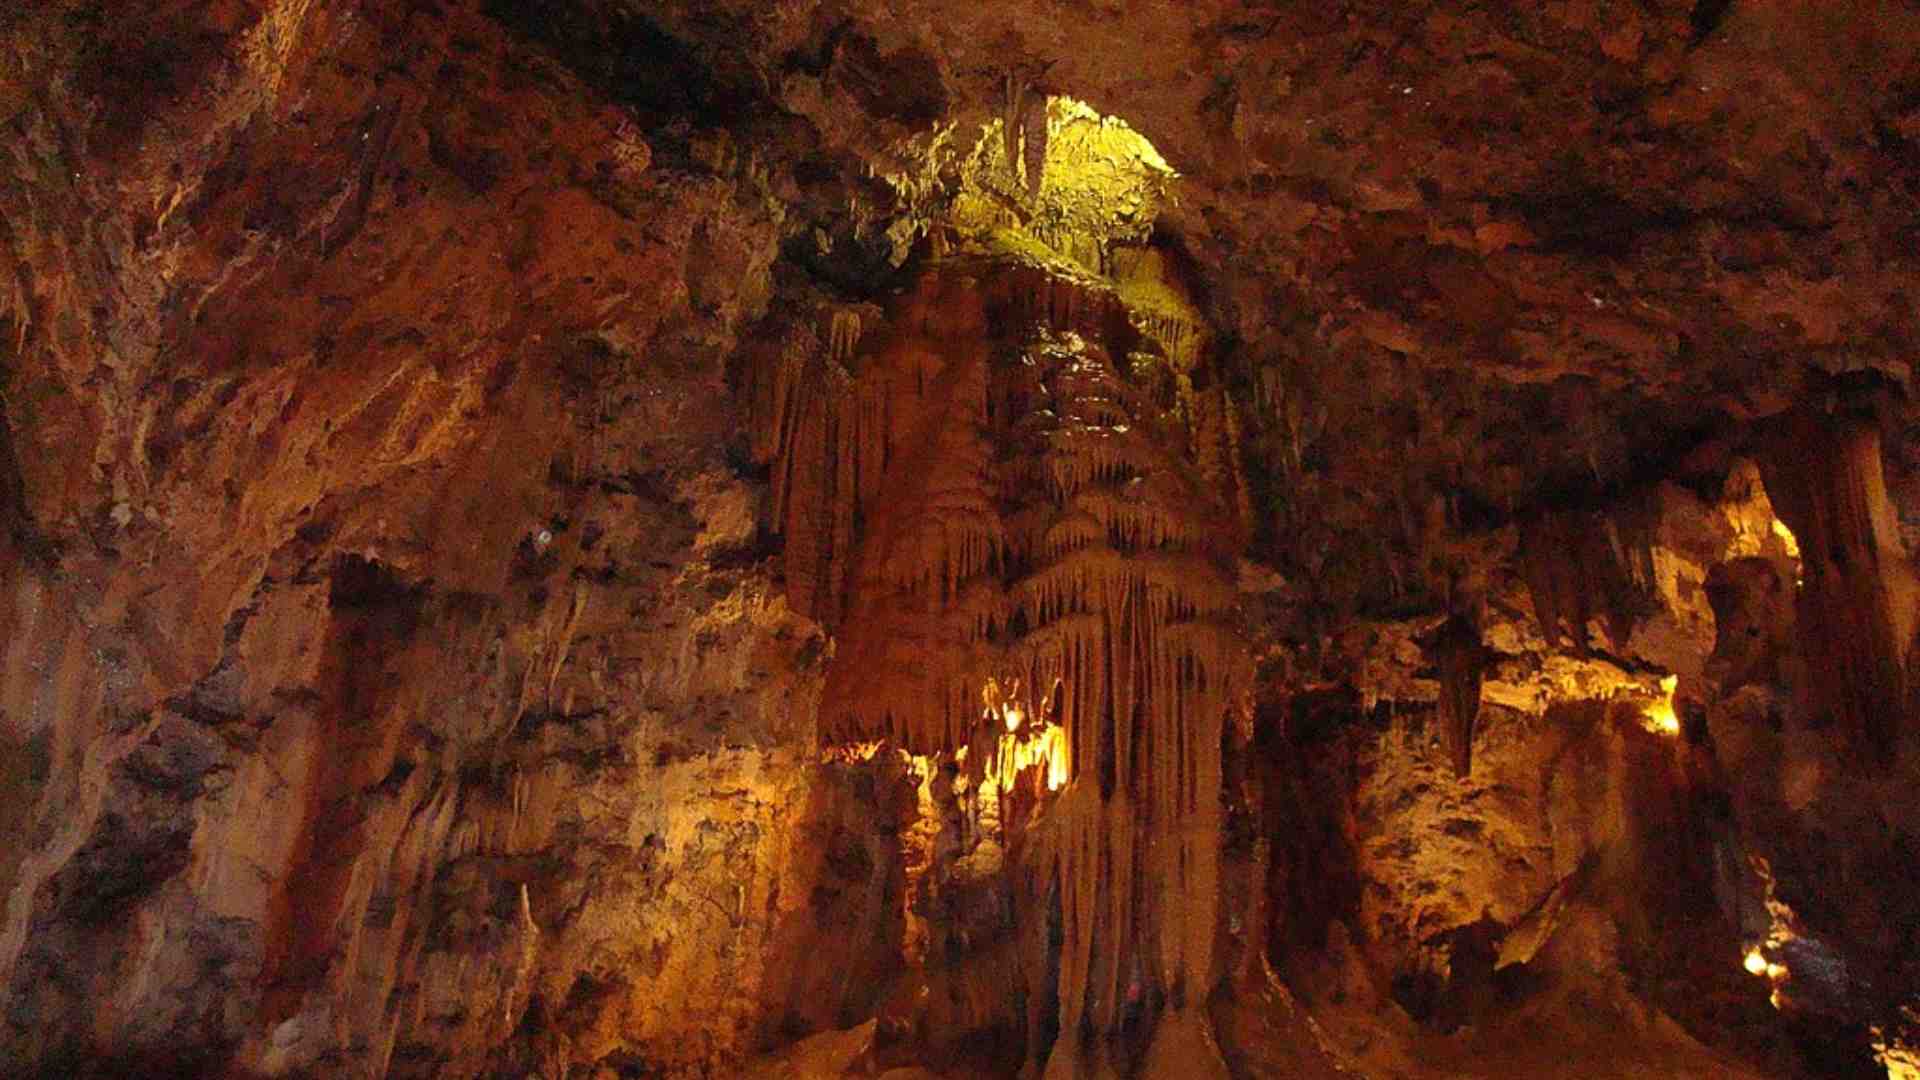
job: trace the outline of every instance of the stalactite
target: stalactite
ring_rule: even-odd
[[[1022,151],[1023,137],[1026,131],[1026,117],[1033,98],[1028,79],[1009,71],[1005,76],[1005,97],[1001,128],[1004,160],[1008,170],[1020,170],[1026,161]]]
[[[1591,646],[1589,626],[1594,619],[1602,619],[1613,648],[1623,647],[1631,635],[1641,599],[1614,527],[1601,515],[1574,510],[1546,513],[1521,524],[1519,563],[1531,596],[1543,636],[1552,644],[1566,640],[1583,653]]]
[[[1049,107],[1047,99],[1040,95],[1031,95],[1026,103],[1023,119],[1024,131],[1024,158],[1026,189],[1029,199],[1038,199],[1044,182],[1045,165],[1049,136]]]
[[[1215,389],[1197,396],[1196,421],[1194,435],[1200,466],[1211,488],[1225,494],[1227,504],[1234,513],[1233,524],[1242,529],[1250,527],[1252,521],[1251,494],[1246,482],[1241,455],[1241,427],[1236,408],[1224,390]]]
[[[1098,1069],[1129,1008],[1159,1008],[1168,1048],[1204,1028],[1202,1007],[1214,982],[1222,723],[1247,659],[1226,618],[1237,597],[1230,568],[1240,540],[1241,485],[1225,400],[1212,403],[1201,439],[1158,416],[1149,394],[1130,382],[1103,343],[1117,321],[1113,293],[1020,264],[993,273],[937,269],[887,315],[891,330],[875,350],[847,344],[838,321],[805,365],[783,356],[762,401],[775,454],[776,514],[788,537],[789,590],[797,607],[835,623],[837,651],[820,707],[823,739],[844,744],[889,739],[915,755],[966,752],[979,770],[1006,745],[987,684],[1029,687],[1021,710],[1058,717],[1061,743],[1048,753],[1048,780],[1065,784],[1042,833],[1021,840],[1034,911],[1057,895],[1063,937],[1057,977],[1062,1031],[1048,1058],[1048,1076],[1081,1076]]]
[[[1920,616],[1920,584],[1911,570],[1885,485],[1878,430],[1865,420],[1838,420],[1802,410],[1779,421],[1761,461],[1763,480],[1776,511],[1797,539],[1801,551],[1803,585],[1797,597],[1795,627],[1816,707],[1841,725],[1866,764],[1883,767],[1890,762],[1910,710],[1908,658]]]
[[[829,359],[844,366],[851,360],[858,348],[862,333],[862,315],[857,309],[838,308],[832,311],[829,332]]]
[[[1467,777],[1471,770],[1472,743],[1480,709],[1483,678],[1489,657],[1479,632],[1470,619],[1456,613],[1438,626],[1425,646],[1437,668],[1441,685],[1439,709],[1445,745],[1456,776]]]

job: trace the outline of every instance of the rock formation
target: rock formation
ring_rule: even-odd
[[[1199,458],[1219,430],[1202,419],[1188,432],[1154,376],[1177,363],[1132,325],[1138,315],[1112,288],[1073,272],[1002,258],[958,255],[930,268],[852,348],[835,311],[825,345],[803,328],[758,374],[760,453],[773,467],[775,513],[783,524],[789,589],[836,634],[836,652],[820,705],[823,737],[832,742],[878,742],[914,753],[992,759],[1028,721],[1060,726],[1065,789],[1039,820],[1019,874],[1032,892],[1025,908],[1061,925],[1059,952],[1037,964],[1058,987],[1026,986],[1028,996],[1059,995],[1061,1015],[1047,1075],[1076,1076],[1111,1068],[1101,1039],[1119,1033],[1126,1008],[1167,1010],[1168,1040],[1187,1039],[1214,981],[1222,722],[1244,677],[1245,647],[1226,620],[1234,598],[1230,567],[1244,531]],[[1193,1063],[1206,1043],[1156,1051]]]
[[[43,2],[0,12],[0,1075],[28,1077],[959,1077],[1920,1076],[1919,740],[1920,464],[1911,394],[1920,272],[1920,14],[1896,0],[1451,6],[742,0]]]

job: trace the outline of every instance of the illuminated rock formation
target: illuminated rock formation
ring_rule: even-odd
[[[494,1076],[1305,1077],[1903,1076],[1920,1057],[1920,684],[1920,459],[1913,296],[1920,293],[1920,13],[1895,0],[1471,5],[812,0],[165,0],[0,2],[0,1075],[465,1080]]]
[[[1206,360],[1202,330],[1156,253],[1113,248],[1110,215],[1116,200],[1141,201],[1124,179],[1151,147],[1116,162],[1102,157],[1128,142],[1081,105],[1054,105],[1041,179],[1002,192],[1032,197],[1040,223],[985,213],[996,180],[1017,172],[989,129],[950,222],[965,252],[933,265],[849,351],[836,327],[824,349],[804,326],[755,378],[757,454],[774,470],[774,513],[784,532],[790,596],[833,628],[837,647],[820,708],[823,738],[844,742],[886,741],[910,752],[992,760],[1019,716],[1061,727],[1063,792],[1019,844],[1027,918],[1059,922],[1058,955],[1029,959],[1031,996],[1059,998],[1058,1038],[1030,1029],[1028,1053],[1053,1076],[1097,1075],[1146,1051],[1149,1061],[1214,1061],[1201,1008],[1214,984],[1222,723],[1243,678],[1244,647],[1227,623],[1235,595],[1228,568],[1242,541],[1245,500],[1233,407],[1219,391],[1195,392],[1191,374]],[[1152,1047],[1116,1044],[1127,1015],[1162,1015]],[[1040,240],[1041,254],[1018,254],[1022,236]],[[1093,275],[1120,266],[1118,287]]]
[[[1129,325],[1122,300],[1098,284],[991,259],[956,259],[930,270],[850,357],[786,353],[761,385],[762,429],[776,479],[775,512],[787,523],[789,588],[834,628],[837,646],[821,705],[823,737],[840,741],[887,740],[917,754],[994,755],[1010,714],[1046,718],[1065,729],[1065,789],[1029,846],[1023,873],[1038,896],[1058,905],[1060,1029],[1049,1074],[1088,1075],[1105,1067],[1126,1009],[1165,1011],[1166,1054],[1199,1053],[1196,1010],[1214,983],[1221,725],[1241,678],[1244,647],[1227,625],[1234,592],[1226,567],[1240,541],[1235,507],[1216,500],[1195,444],[1221,439],[1218,396],[1192,436],[1156,392],[1151,373],[1169,361]],[[1012,696],[982,706],[983,686]]]

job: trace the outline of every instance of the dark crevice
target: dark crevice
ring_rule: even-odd
[[[1519,215],[1541,238],[1541,248],[1544,252],[1604,259],[1628,258],[1649,239],[1689,227],[1699,215],[1680,207],[1643,207],[1606,188],[1581,179],[1572,179],[1502,201],[1501,209]]]
[[[1733,5],[1733,0],[1697,0],[1688,18],[1692,28],[1688,44],[1689,49],[1696,48],[1705,42],[1723,22]]]
[[[892,246],[870,229],[860,229],[851,217],[844,217],[820,231],[830,239],[825,247],[812,233],[800,232],[789,237],[781,247],[784,262],[803,271],[811,284],[845,302],[881,302],[902,289],[915,276],[923,261],[924,252],[918,248],[903,266],[894,266]],[[862,233],[875,239],[862,239]]]
[[[835,76],[869,113],[915,127],[930,125],[945,115],[951,105],[937,59],[924,51],[908,48],[882,55],[872,37],[857,33],[844,36],[834,58]]]
[[[53,898],[55,910],[83,926],[99,926],[127,911],[186,867],[190,859],[191,825],[167,820],[151,826],[110,813],[104,817],[87,843],[45,886],[46,894]]]
[[[329,605],[334,611],[349,610],[373,614],[383,611],[396,613],[393,623],[396,638],[410,635],[417,619],[424,589],[403,582],[379,562],[347,554],[336,561],[330,579]]]
[[[5,408],[0,406],[0,554],[9,550],[19,553],[29,565],[49,569],[57,562],[58,552],[53,543],[39,531],[30,514],[24,481],[11,425]],[[0,332],[6,331],[4,325],[0,325]]]
[[[681,120],[696,119],[700,124],[726,127],[749,119],[769,104],[745,72],[719,72],[689,44],[645,16],[615,3],[558,5],[520,0],[487,0],[485,13],[518,35],[547,47],[578,77],[632,109],[637,120],[649,132]]]
[[[15,545],[19,545],[30,531],[25,505],[24,486],[15,450],[11,427],[4,409],[0,409],[0,534]]]

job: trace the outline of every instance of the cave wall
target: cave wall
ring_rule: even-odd
[[[1274,956],[1339,1046],[1382,1069],[1428,1050],[1428,1067],[1582,1075],[1634,1067],[1791,1075],[1877,1075],[1910,1029],[1906,901],[1867,883],[1904,881],[1912,828],[1902,796],[1912,764],[1900,695],[1834,669],[1887,653],[1866,636],[1907,570],[1874,424],[1841,415],[1826,424],[1849,435],[1854,454],[1801,453],[1763,465],[1755,460],[1781,446],[1778,427],[1759,425],[1746,434],[1753,457],[1721,456],[1707,488],[1661,482],[1586,511],[1607,543],[1600,557],[1566,562],[1543,590],[1524,527],[1480,536],[1494,588],[1475,609],[1486,666],[1471,771],[1460,772],[1449,711],[1444,616],[1355,621],[1318,650],[1281,631],[1264,648],[1259,737],[1269,754],[1266,824],[1275,864]],[[1827,689],[1835,678],[1853,695],[1879,694],[1873,715],[1900,731],[1893,749],[1866,738]],[[1790,518],[1847,552],[1817,572]],[[1547,1033],[1566,1053],[1558,1063],[1533,1062],[1523,1046]],[[1809,629],[1826,603],[1861,616],[1839,628]],[[1791,482],[1822,492],[1812,509],[1788,510]],[[1572,640],[1565,611],[1585,607],[1585,641]],[[1332,767],[1309,783],[1282,775],[1311,762]],[[1845,483],[1776,476],[1783,469],[1853,477]],[[1570,992],[1592,1009],[1591,1026],[1565,1010]],[[1839,640],[1857,640],[1846,660],[1822,659]],[[1850,553],[1877,544],[1894,554],[1859,560]],[[1430,1043],[1433,1032],[1464,1031],[1450,1043]],[[1648,1029],[1645,1007],[1665,1017]]]
[[[849,363],[932,244],[910,139],[946,119],[1000,119],[1010,158],[1050,92],[1077,92],[1150,134],[1187,177],[1132,259],[1179,267],[1219,348],[1195,456],[1251,534],[1233,605],[1269,674],[1260,731],[1221,763],[1231,992],[1214,1012],[1229,1067],[1319,1069],[1372,1044],[1388,1069],[1489,1070],[1495,1035],[1558,1031],[1602,1064],[1604,1047],[1556,1027],[1583,998],[1521,995],[1483,1042],[1431,1042],[1428,1023],[1490,1016],[1486,983],[1453,984],[1452,960],[1521,934],[1553,985],[1597,994],[1655,1067],[1781,1055],[1818,1074],[1803,1028],[1900,1025],[1919,921],[1891,888],[1912,866],[1910,682],[1917,461],[1906,423],[1920,106],[1914,14],[1897,4],[1560,4],[1508,12],[1094,4],[1036,15],[1027,4],[555,3],[537,17],[509,4],[166,0],[137,9],[61,0],[0,14],[0,781],[0,1064],[16,1071],[466,1076],[498,1069],[698,1069],[874,1013],[905,942],[901,861],[916,815],[898,759],[822,763],[814,711],[830,679],[857,676],[830,632],[859,570],[855,499],[880,497],[838,442],[877,401],[819,396],[820,373]],[[990,932],[957,992],[1048,975]],[[743,387],[741,363],[804,323],[803,377]],[[1781,933],[1782,1011],[1721,952]],[[968,305],[944,298],[921,338],[971,331]],[[857,943],[857,965],[810,964],[820,939]],[[1671,673],[1677,735],[1644,727]],[[1702,1003],[1614,976],[1670,976]],[[980,877],[989,905],[1014,903],[1006,881]]]
[[[7,269],[0,747],[8,789],[0,874],[0,1072],[38,1074],[459,1076],[597,1062],[665,1069],[739,1058],[779,1032],[841,1023],[875,992],[866,982],[798,979],[796,934],[822,927],[881,956],[898,936],[897,801],[875,770],[817,764],[812,731],[825,639],[773,586],[756,544],[760,487],[730,460],[723,359],[771,294],[778,216],[753,182],[692,163],[658,167],[633,121],[469,5],[274,4],[257,9],[177,2],[125,19],[66,3],[6,15],[9,161],[0,191]]]

